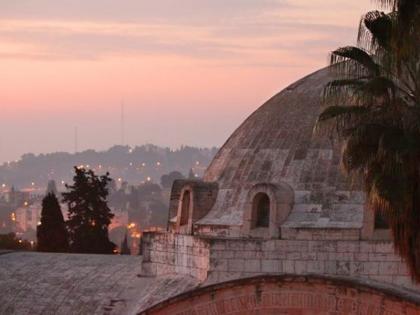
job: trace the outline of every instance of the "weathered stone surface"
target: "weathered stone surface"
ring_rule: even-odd
[[[34,315],[39,314],[134,314],[147,307],[155,304],[179,293],[193,288],[199,283],[195,278],[174,275],[156,278],[142,276],[141,256],[59,254],[11,252],[0,255],[0,314]]]
[[[332,142],[328,136],[314,135],[313,131],[321,106],[319,97],[325,84],[332,78],[327,68],[304,78],[272,98],[249,117],[233,134],[219,152],[205,174],[204,182],[218,188],[216,201],[201,200],[208,212],[203,218],[193,222],[188,235],[178,229],[177,233],[149,234],[145,235],[145,271],[156,276],[173,272],[196,277],[205,285],[262,274],[321,275],[332,277],[342,277],[358,281],[369,281],[372,286],[379,287],[385,285],[409,292],[411,297],[420,297],[420,287],[412,282],[405,264],[394,251],[391,241],[383,231],[377,233],[373,226],[374,216],[365,207],[364,195],[357,184],[351,186],[340,170],[340,144]],[[258,227],[254,226],[254,206],[252,197],[257,193],[264,193],[270,201],[268,227]],[[194,253],[188,250],[190,246],[199,249]]]
[[[219,193],[212,209],[199,223],[205,225],[242,225],[247,193],[255,184],[264,183],[278,184],[283,183],[289,184],[295,192],[295,206],[285,225],[289,227],[354,228],[361,228],[363,211],[363,194],[357,191],[357,186],[352,187],[340,170],[340,144],[332,142],[327,135],[315,135],[313,131],[318,115],[321,111],[320,96],[325,84],[332,78],[328,69],[323,69],[293,84],[272,98],[257,110],[234,132],[221,149],[205,173],[204,181],[219,183]]]

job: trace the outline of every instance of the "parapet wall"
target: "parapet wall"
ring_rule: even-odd
[[[210,245],[207,241],[188,235],[169,233],[163,233],[151,232],[149,233],[144,233],[142,239],[143,265],[143,273],[150,275],[161,275],[175,273],[180,274],[189,275],[203,281],[207,278],[208,268],[209,270]]]
[[[309,274],[346,277],[364,280],[369,280],[411,290],[416,290],[420,295],[420,287],[413,284],[405,263],[395,253],[391,242],[377,241],[311,240],[268,240],[264,241],[252,240],[220,240],[213,240],[210,250],[210,265],[208,277],[208,282],[216,283],[238,278],[252,276],[259,274],[294,274],[298,275]]]
[[[208,284],[264,274],[322,275],[344,277],[388,285],[398,288],[412,290],[414,295],[420,295],[420,286],[413,284],[405,263],[395,253],[391,242],[387,241],[324,240],[283,240],[231,239],[214,239],[168,233],[151,233],[145,235],[143,244],[144,248],[144,272],[153,275],[160,275],[168,273],[176,273],[190,275]]]

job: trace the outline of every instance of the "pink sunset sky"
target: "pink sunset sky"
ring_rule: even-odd
[[[359,19],[363,13],[373,8],[374,4],[369,0],[111,0],[24,0],[20,1],[0,1],[0,107],[0,162],[19,158],[21,154],[28,152],[39,153],[74,150],[74,130],[77,125],[79,137],[79,149],[105,149],[120,142],[120,103],[125,102],[125,142],[129,145],[152,143],[176,148],[182,144],[200,146],[220,146],[235,128],[255,109],[274,94],[297,79],[326,65],[329,51],[337,47],[355,43]]]

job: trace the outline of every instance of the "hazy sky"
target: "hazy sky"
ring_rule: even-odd
[[[254,110],[275,93],[302,76],[326,65],[328,52],[339,46],[354,44],[360,16],[374,5],[368,0],[84,0],[1,0],[0,8],[0,162],[17,158],[24,152],[74,151],[74,130],[77,125],[79,137],[79,150],[90,148],[103,149],[120,142],[120,109],[122,100],[125,105],[125,144],[135,145],[147,142],[174,147],[184,144],[202,146],[220,146],[235,128]]]

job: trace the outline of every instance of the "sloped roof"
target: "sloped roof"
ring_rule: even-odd
[[[0,314],[66,314],[135,314],[149,306],[185,291],[193,289],[198,284],[196,279],[180,275],[175,275],[164,277],[145,277],[141,275],[141,256],[135,256],[40,253],[33,252],[2,252],[0,256]]]

